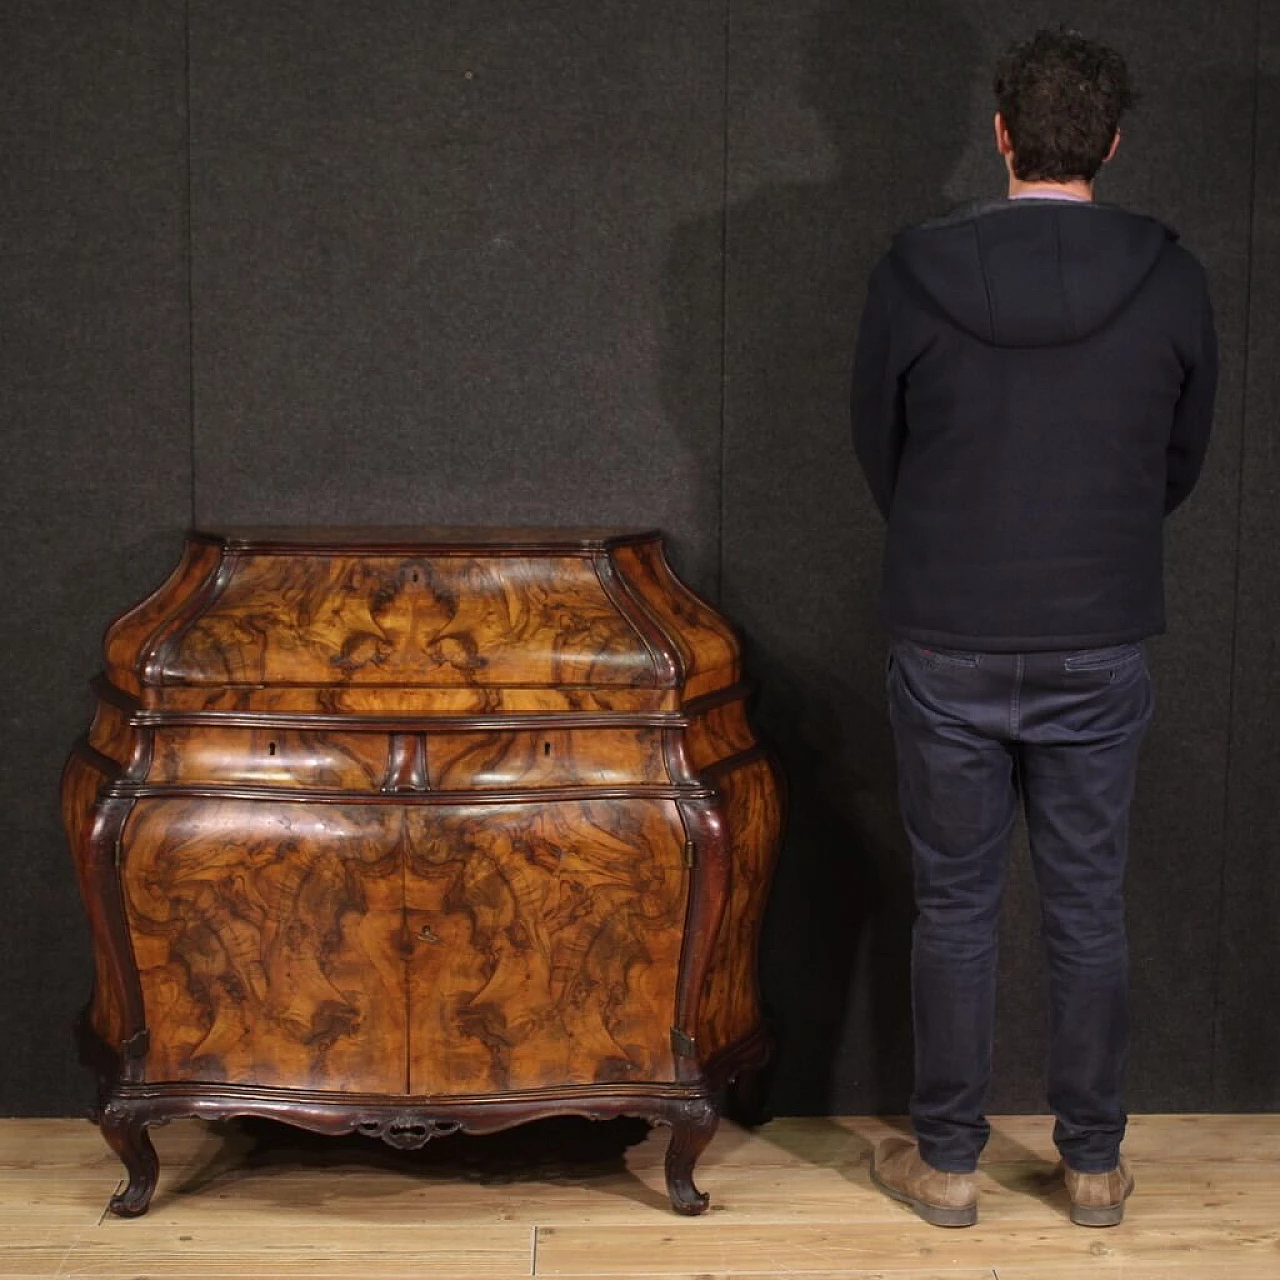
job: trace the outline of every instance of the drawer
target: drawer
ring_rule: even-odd
[[[500,789],[563,786],[609,786],[668,783],[669,779],[663,755],[661,730],[650,727],[630,728],[439,732],[426,734],[426,772],[432,790]]]
[[[506,790],[568,786],[604,787],[669,783],[660,729],[649,727],[580,729],[547,729],[398,733],[206,726],[169,726],[157,731],[148,782],[173,785],[233,785],[339,792]]]
[[[341,732],[272,728],[228,728],[201,725],[164,727],[156,732],[152,766],[148,776],[148,782],[195,785],[206,784],[265,786],[326,791],[378,791],[387,772],[389,735],[383,732]]]

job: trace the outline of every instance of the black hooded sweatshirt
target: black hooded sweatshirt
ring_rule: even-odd
[[[1204,272],[1173,231],[1149,217],[1094,203],[1035,198],[987,203],[902,232],[872,274],[857,344],[852,403],[855,448],[877,505],[889,521],[881,607],[892,634],[943,647],[1006,652],[1098,647],[1134,641],[1163,631],[1162,522],[1191,491],[1202,465],[1212,420],[1217,374],[1216,339]]]

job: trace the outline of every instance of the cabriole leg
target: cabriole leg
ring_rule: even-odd
[[[115,1102],[109,1102],[102,1111],[99,1123],[103,1136],[124,1164],[129,1176],[128,1186],[110,1200],[109,1209],[115,1215],[125,1217],[139,1216],[147,1211],[158,1180],[159,1162],[154,1147],[146,1131],[147,1120],[132,1109]]]
[[[709,1196],[699,1191],[693,1181],[694,1165],[713,1137],[718,1124],[718,1115],[708,1099],[691,1099],[681,1105],[670,1115],[671,1135],[665,1162],[667,1187],[673,1209],[682,1215],[699,1215],[708,1208]]]

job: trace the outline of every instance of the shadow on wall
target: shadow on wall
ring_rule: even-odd
[[[788,832],[767,921],[762,960],[766,1004],[780,1043],[771,1103],[782,1114],[904,1110],[911,1085],[909,961],[912,900],[909,858],[898,817],[892,744],[883,691],[885,646],[876,603],[883,532],[853,458],[847,410],[853,343],[868,274],[898,228],[946,209],[945,185],[969,138],[971,80],[981,55],[975,34],[955,10],[936,0],[909,0],[898,6],[827,2],[807,14],[767,9],[735,19],[730,42],[730,182],[756,170],[795,171],[792,153],[780,155],[777,118],[816,116],[834,159],[812,162],[813,178],[765,182],[718,213],[678,226],[668,256],[665,287],[664,396],[672,423],[695,439],[707,425],[689,419],[685,386],[697,386],[682,325],[689,268],[725,244],[727,254],[723,568],[718,599],[748,638],[747,670],[762,686],[754,722],[781,755],[791,791]],[[801,56],[787,61],[788,38],[797,41]]]

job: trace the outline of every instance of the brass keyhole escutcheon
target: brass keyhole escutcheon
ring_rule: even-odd
[[[439,937],[429,925],[425,924],[418,929],[417,938],[425,942],[436,943],[440,941]]]

